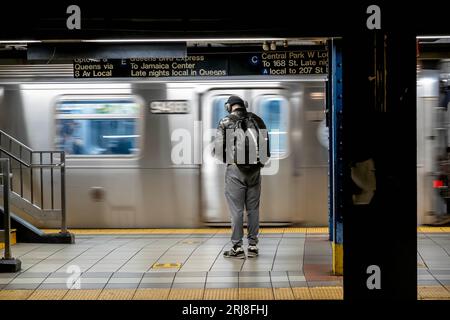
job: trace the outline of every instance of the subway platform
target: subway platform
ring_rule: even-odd
[[[18,243],[12,247],[13,255],[22,261],[22,271],[15,274],[0,274],[0,300],[44,299],[49,300],[214,300],[338,300],[343,298],[343,277],[332,275],[332,250],[327,233],[327,228],[262,228],[260,236],[260,254],[257,258],[231,259],[222,257],[222,252],[230,247],[230,229],[209,228],[205,229],[158,229],[72,230],[76,235],[76,244],[38,244]],[[418,299],[450,299],[450,228],[418,228]]]

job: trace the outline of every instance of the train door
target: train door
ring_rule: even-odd
[[[220,224],[229,223],[229,214],[224,195],[224,184],[225,164],[219,164],[211,155],[211,148],[205,147],[207,144],[211,147],[219,120],[227,114],[224,108],[224,103],[231,94],[237,94],[249,102],[249,111],[256,113],[264,120],[268,128],[271,141],[271,160],[269,164],[263,171],[260,218],[261,223],[267,225],[281,225],[305,220],[306,211],[318,205],[317,201],[323,201],[322,212],[315,217],[326,222],[327,199],[326,168],[327,163],[326,148],[322,147],[323,151],[320,156],[325,157],[323,165],[322,184],[317,189],[315,183],[307,180],[310,176],[307,169],[302,167],[305,163],[305,152],[313,151],[320,144],[315,133],[313,138],[315,142],[311,145],[305,138],[310,138],[307,132],[302,132],[308,127],[304,125],[305,117],[305,99],[304,95],[305,85],[299,83],[283,86],[266,88],[251,87],[236,89],[214,89],[205,93],[202,100],[202,116],[204,150],[201,171],[201,186],[203,222]],[[322,84],[320,91],[324,88]]]

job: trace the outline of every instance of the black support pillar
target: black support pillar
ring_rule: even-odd
[[[347,169],[345,178],[344,241],[344,299],[392,299],[415,300],[417,296],[417,267],[416,256],[417,244],[416,205],[416,108],[415,104],[416,90],[416,48],[415,36],[406,32],[391,32],[383,30],[366,30],[362,29],[360,33],[354,33],[343,38],[344,124],[344,161]],[[355,195],[361,191],[352,177],[352,170],[366,161],[372,161],[375,167],[376,190],[369,204],[355,204]]]

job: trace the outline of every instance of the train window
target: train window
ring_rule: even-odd
[[[287,100],[282,97],[276,96],[269,96],[258,99],[254,109],[256,114],[263,119],[269,131],[271,156],[275,158],[280,158],[285,156],[288,152],[288,105]]]
[[[56,126],[56,146],[58,150],[64,150],[68,155],[111,156],[119,156],[134,155],[138,153],[138,141],[139,135],[137,130],[140,111],[140,105],[132,99],[125,99],[121,100],[115,99],[108,100],[92,99],[75,99],[73,100],[62,100],[57,103],[56,108],[57,115]]]
[[[217,128],[219,121],[223,118],[228,115],[228,112],[226,111],[224,106],[229,96],[217,96],[213,101],[212,109],[211,126],[213,128]]]

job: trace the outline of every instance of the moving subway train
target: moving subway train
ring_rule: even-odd
[[[417,203],[419,224],[426,224],[439,225],[448,223],[450,219],[450,194],[449,190],[450,174],[450,114],[449,110],[450,102],[450,59],[442,59],[435,64],[434,68],[420,69],[417,76],[417,186],[418,194]]]
[[[219,119],[225,115],[224,104],[229,95],[236,94],[248,101],[250,110],[263,118],[267,125],[272,139],[270,164],[263,173],[260,219],[263,225],[279,225],[296,224],[314,226],[326,226],[328,217],[328,143],[325,122],[325,92],[326,76],[304,76],[293,79],[250,77],[244,79],[218,78],[153,80],[137,79],[78,80],[71,77],[71,65],[44,66],[9,66],[3,68],[15,68],[14,74],[24,76],[19,80],[4,76],[0,80],[0,129],[33,149],[42,150],[64,150],[66,154],[66,175],[67,223],[70,228],[119,228],[190,227],[229,224],[229,216],[223,193],[225,165],[215,163],[209,151]],[[40,227],[58,227],[60,218],[46,219],[31,216],[13,204],[13,211]],[[13,163],[13,180],[19,177],[18,164]]]

